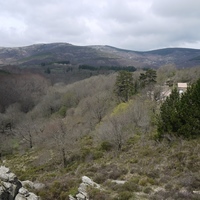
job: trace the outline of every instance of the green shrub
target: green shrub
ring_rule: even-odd
[[[140,188],[138,184],[131,180],[127,182],[122,186],[123,190],[131,192],[135,191],[133,192],[139,192],[140,190]]]
[[[120,193],[118,197],[118,200],[129,200],[134,198],[132,197],[136,197],[135,196],[132,192],[126,191],[124,191]]]
[[[105,200],[109,199],[109,195],[104,191],[94,188],[88,188],[87,192],[88,192],[89,199],[98,200]]]
[[[147,194],[151,194],[153,191],[151,187],[145,187],[143,190],[143,192]]]
[[[99,174],[96,174],[95,178],[94,176],[94,181],[99,184],[101,184],[105,182],[107,180],[107,176],[104,176],[103,174],[97,173]]]
[[[100,149],[104,151],[110,151],[112,148],[112,144],[107,141],[105,141],[101,143],[101,145]]]
[[[59,110],[58,112],[61,117],[65,117],[66,116],[66,112],[67,108],[66,106],[62,106]]]

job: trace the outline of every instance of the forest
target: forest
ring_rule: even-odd
[[[44,189],[33,191],[43,199],[48,200],[66,200],[70,194],[75,196],[82,176],[86,175],[102,186],[102,190],[88,188],[89,199],[98,200],[127,200],[140,199],[145,200],[176,199],[192,199],[196,200],[200,198],[200,90],[200,66],[178,69],[173,65],[164,65],[157,69],[138,69],[132,68],[128,70],[110,71],[102,74],[87,72],[87,76],[78,76],[70,81],[62,82],[49,80],[47,74],[25,72],[17,73],[0,70],[0,164],[9,167],[22,180],[29,180],[46,184]],[[177,86],[179,82],[188,84],[188,89],[181,97],[177,90]],[[125,184],[117,184],[114,180],[124,180]],[[166,91],[170,91],[171,95],[163,96]],[[72,73],[70,69],[67,73]]]

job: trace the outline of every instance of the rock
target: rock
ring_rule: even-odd
[[[76,199],[79,200],[86,200],[87,199],[86,196],[80,193],[79,192],[76,196]]]
[[[40,198],[33,193],[30,192],[28,197],[25,199],[30,200],[40,200]]]
[[[96,188],[100,188],[100,185],[92,181],[89,177],[85,176],[82,177],[82,182],[86,184]]]
[[[19,193],[18,193],[15,198],[15,200],[27,200],[27,198],[22,195]]]
[[[25,188],[29,187],[33,189],[34,187],[34,183],[32,181],[26,180],[27,181],[23,181],[21,182],[23,187],[25,187]]]
[[[87,196],[87,185],[84,183],[82,183],[79,185],[78,192],[83,194],[83,195]]]
[[[18,180],[17,176],[13,173],[9,173],[8,176],[9,181],[8,179],[8,181],[12,183],[19,181]]]
[[[8,174],[10,172],[9,168],[8,168],[4,166],[0,166],[0,173]]]
[[[34,189],[39,190],[44,189],[45,188],[45,184],[41,183],[34,183],[33,186]]]
[[[7,190],[12,186],[12,184],[8,182],[3,182],[2,180],[2,183],[1,183],[3,187]]]
[[[1,181],[5,181],[5,182],[9,180],[9,175],[8,177],[9,169],[8,168],[1,166],[0,169],[0,179]]]
[[[27,180],[26,181],[22,181],[22,186],[26,188],[28,187],[29,188],[38,190],[43,189],[45,188],[45,184],[41,183],[35,183],[31,181]]]
[[[10,172],[9,168],[3,167],[5,166],[0,166],[0,200],[39,200],[40,198],[34,194],[29,192],[26,188],[22,187],[22,183],[20,182],[15,174]],[[40,185],[36,185],[36,187],[40,188],[44,185],[42,184],[38,184]],[[28,182],[28,181],[23,184],[27,183],[31,184],[31,182]],[[34,184],[33,185],[34,187]]]
[[[125,184],[126,182],[127,181],[119,180],[113,180],[110,182],[113,182],[117,184]]]
[[[88,194],[87,193],[87,189],[88,187],[92,187],[100,189],[100,185],[91,180],[89,177],[85,176],[83,176],[82,179],[82,183],[79,185],[78,192],[74,198],[72,195],[69,195],[69,200],[89,200]]]
[[[69,195],[69,200],[76,200],[76,198],[75,198],[71,195]]]
[[[22,186],[19,190],[19,194],[20,194],[26,197],[30,195],[29,194],[28,190],[23,187]]]

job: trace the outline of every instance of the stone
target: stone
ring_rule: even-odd
[[[9,173],[8,176],[9,181],[8,179],[8,181],[12,183],[19,181],[18,180],[17,176],[13,173]]]
[[[82,182],[79,186],[78,191],[78,195],[77,193],[75,197],[74,197],[71,195],[69,195],[69,200],[89,200],[87,192],[87,187],[89,187],[87,186],[96,188],[100,189],[100,185],[91,180],[89,177],[85,176],[82,177]]]
[[[86,196],[80,193],[79,192],[76,196],[77,200],[86,200],[87,199]]]
[[[4,190],[2,186],[0,186],[0,198],[2,193],[3,195]]]
[[[29,193],[27,189],[23,187],[22,187],[19,189],[19,193],[24,196],[26,197],[29,196]]]
[[[41,183],[35,183],[31,181],[27,180],[26,181],[22,181],[22,185],[24,188],[28,188],[26,187],[33,189],[40,190],[45,188],[45,184]]]
[[[85,176],[82,177],[82,182],[87,184],[96,188],[100,188],[100,185],[91,180],[89,177]]]
[[[41,183],[33,183],[33,188],[37,190],[40,190],[45,188],[45,184]]]
[[[40,198],[33,193],[30,192],[28,197],[25,199],[30,200],[40,200]]]
[[[84,183],[82,183],[79,185],[78,192],[83,194],[83,195],[87,196],[87,185]]]
[[[12,184],[8,182],[4,182],[2,181],[1,183],[3,187],[7,190],[9,190],[9,189],[12,185]]]
[[[9,181],[9,177],[8,174],[4,173],[3,174],[0,170],[0,180],[5,182]]]
[[[22,183],[19,181],[17,177],[14,173],[10,172],[9,168],[3,167],[5,166],[0,166],[0,200],[39,200],[40,198],[36,195],[33,193],[29,192],[26,188],[22,187]],[[36,187],[40,188],[44,186],[44,184],[36,184]],[[23,184],[28,183],[34,185],[31,181],[27,181]]]
[[[27,198],[22,195],[19,193],[18,193],[15,198],[15,200],[27,200]]]
[[[117,184],[125,184],[126,182],[127,181],[119,180],[113,180],[110,182],[113,182]]]
[[[75,198],[71,195],[69,195],[69,200],[76,200],[76,198]]]
[[[23,187],[25,187],[23,188],[29,187],[33,189],[34,187],[34,183],[32,181],[26,180],[27,181],[23,181],[21,182]]]
[[[4,166],[0,166],[0,173],[5,173],[6,174],[10,172],[9,168],[8,168]]]

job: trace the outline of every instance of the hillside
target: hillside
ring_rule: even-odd
[[[121,102],[115,92],[115,83],[119,74],[115,73],[94,76],[68,84],[61,83],[52,85],[45,77],[35,74],[7,74],[1,70],[0,99],[0,165],[5,165],[22,181],[30,180],[35,184],[44,183],[45,188],[36,189],[28,187],[29,191],[41,196],[42,200],[67,200],[70,193],[73,197],[77,195],[82,176],[88,176],[101,186],[101,190],[88,187],[87,191],[90,200],[158,200],[162,199],[181,200],[185,199],[196,200],[200,198],[200,153],[200,138],[185,139],[181,136],[177,137],[172,134],[162,140],[158,140],[157,128],[158,116],[161,103],[159,97],[163,88],[169,87],[163,84],[169,79],[175,83],[186,81],[191,84],[200,78],[200,71],[199,67],[180,70],[166,66],[155,71],[151,70],[157,74],[156,81],[152,84],[141,85],[139,77],[146,71],[139,71],[131,72],[133,79],[133,86],[137,88],[128,101]],[[149,90],[153,96],[149,95]]]
[[[195,66],[200,63],[200,50],[196,49],[174,48],[161,49],[157,50],[142,52],[121,49],[109,46],[102,46],[98,45],[90,46],[76,46],[71,44],[65,43],[54,43],[50,44],[37,44],[25,47],[6,48],[0,47],[0,65],[17,65],[26,67],[41,66],[41,63],[50,64],[58,62],[69,61],[73,65],[80,65],[85,64],[95,66],[125,66],[146,67],[150,67],[157,68],[163,65],[170,64],[174,64],[179,68]]]

